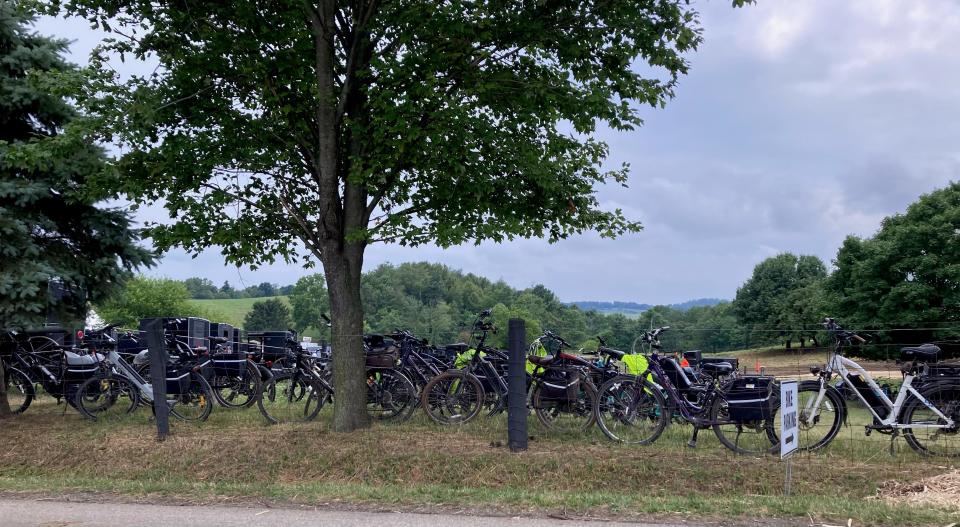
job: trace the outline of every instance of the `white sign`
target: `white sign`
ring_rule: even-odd
[[[781,430],[780,437],[780,451],[781,459],[786,458],[798,448],[799,437],[798,418],[798,406],[797,402],[798,396],[797,381],[781,381],[780,386],[780,400],[781,404],[780,409]]]
[[[311,343],[312,341],[312,337],[307,336],[303,336],[302,338],[302,342],[307,343]]]

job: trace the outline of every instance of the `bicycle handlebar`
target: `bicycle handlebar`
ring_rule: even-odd
[[[849,342],[855,340],[860,343],[864,343],[868,340],[854,332],[845,330],[837,323],[835,319],[826,316],[822,324],[827,331],[834,334],[834,335],[837,340],[845,340]]]

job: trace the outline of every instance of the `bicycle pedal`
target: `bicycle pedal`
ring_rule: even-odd
[[[696,448],[697,444],[697,441],[693,439],[691,439],[686,445],[687,447],[692,448]]]

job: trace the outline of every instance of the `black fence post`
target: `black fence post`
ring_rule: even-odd
[[[163,319],[155,318],[148,321],[145,328],[147,344],[148,345],[151,377],[149,381],[153,389],[153,403],[158,435],[158,441],[163,441],[169,433],[169,423],[168,419],[169,409],[166,399],[166,374],[167,354],[165,346]]]
[[[525,366],[526,362],[525,335],[525,327],[523,319],[510,319],[508,333],[509,350],[508,373],[508,444],[511,451],[519,451],[526,450],[528,446],[528,414],[526,402],[527,383]]]

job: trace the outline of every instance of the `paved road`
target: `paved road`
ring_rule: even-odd
[[[7,527],[194,527],[270,527],[274,526],[293,527],[355,527],[373,525],[380,527],[558,527],[586,526],[605,527],[643,527],[643,524],[629,523],[572,521],[565,520],[452,515],[448,514],[388,513],[323,510],[249,508],[217,506],[168,506],[137,504],[94,503],[0,499],[0,526]],[[681,527],[677,526],[658,525],[655,527]]]

